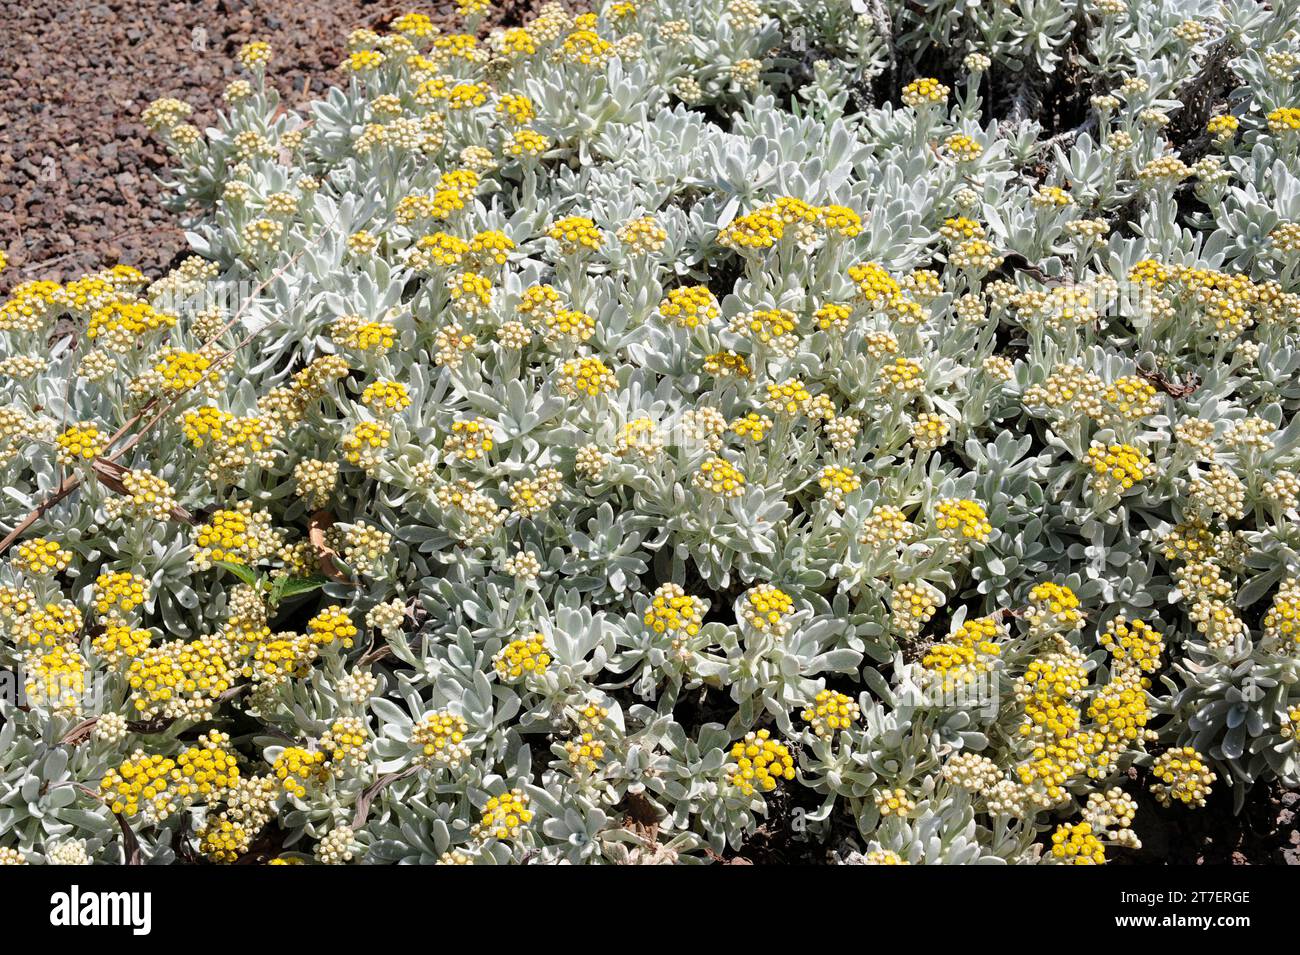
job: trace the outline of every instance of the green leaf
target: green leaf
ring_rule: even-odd
[[[277,607],[282,598],[283,592],[289,580],[286,576],[276,576],[271,579],[271,584],[268,596],[268,603],[272,608]]]
[[[309,578],[290,578],[284,579],[279,591],[279,599],[285,599],[314,591],[325,585],[328,581],[323,577],[313,577]]]
[[[253,570],[245,565],[218,560],[213,563],[221,567],[233,574],[243,582],[251,586],[256,586],[257,582],[257,576]]]

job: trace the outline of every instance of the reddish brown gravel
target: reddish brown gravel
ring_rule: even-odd
[[[266,39],[275,50],[272,72],[287,106],[299,106],[335,82],[346,35],[357,27],[381,28],[401,12],[419,11],[452,28],[455,3],[412,0],[107,0],[0,0],[0,245],[12,264],[0,278],[0,291],[28,277],[62,280],[121,261],[155,275],[185,247],[175,215],[159,208],[157,175],[166,163],[165,153],[139,122],[140,111],[154,98],[173,95],[194,105],[198,126],[211,125],[222,89],[235,75],[232,55],[248,39]],[[497,19],[515,23],[529,4],[514,0],[498,5]]]

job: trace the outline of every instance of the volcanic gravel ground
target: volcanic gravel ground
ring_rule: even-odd
[[[410,0],[225,0],[0,0],[0,245],[11,265],[0,277],[0,291],[32,277],[64,281],[118,262],[133,265],[156,278],[186,245],[176,216],[160,207],[162,187],[155,178],[167,164],[166,152],[138,120],[142,110],[152,99],[171,95],[195,106],[194,124],[202,128],[213,124],[223,88],[237,73],[233,53],[249,39],[268,40],[275,52],[269,73],[287,107],[299,107],[338,81],[347,33],[359,27],[379,29],[405,11],[425,12],[446,29],[456,29],[455,4]],[[496,3],[497,22],[518,22],[528,2]]]

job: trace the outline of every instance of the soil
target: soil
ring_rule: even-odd
[[[1182,806],[1163,808],[1147,793],[1145,782],[1141,788],[1125,786],[1125,790],[1138,795],[1139,805],[1133,828],[1142,843],[1142,848],[1132,852],[1118,850],[1110,854],[1121,864],[1236,865],[1300,864],[1300,793],[1286,790],[1275,783],[1257,785],[1248,793],[1240,814],[1234,814],[1233,793],[1228,787],[1217,784],[1204,809],[1189,809]]]
[[[186,246],[175,216],[161,208],[158,176],[168,162],[164,150],[139,121],[141,111],[154,98],[174,95],[195,107],[194,123],[202,128],[213,123],[223,88],[236,74],[234,52],[249,39],[268,40],[275,52],[270,73],[287,107],[302,106],[336,82],[347,34],[360,26],[378,30],[404,11],[426,12],[446,29],[456,29],[455,3],[412,0],[44,0],[0,1],[0,245],[11,265],[0,279],[0,290],[30,278],[64,280],[117,263],[131,264],[156,277]],[[525,0],[497,2],[493,22],[517,22],[530,3]]]

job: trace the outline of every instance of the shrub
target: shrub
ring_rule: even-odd
[[[1,655],[20,673],[25,705],[5,702],[0,751],[0,853],[5,861],[141,858],[344,862],[701,861],[744,848],[763,817],[809,857],[855,862],[1098,862],[1137,843],[1131,824],[1145,790],[1186,812],[1226,785],[1240,799],[1257,779],[1296,780],[1300,351],[1295,2],[992,5],[874,3],[861,15],[845,0],[621,0],[576,16],[551,3],[526,25],[474,38],[484,3],[465,2],[465,33],[441,33],[417,13],[349,37],[342,82],[304,116],[282,108],[266,78],[274,53],[249,43],[217,126],[200,132],[178,100],[152,103],[145,119],[172,151],[174,196],[195,254],[155,282],[122,265],[72,282],[15,284],[0,313],[10,398],[0,413],[7,555],[0,576]]]

